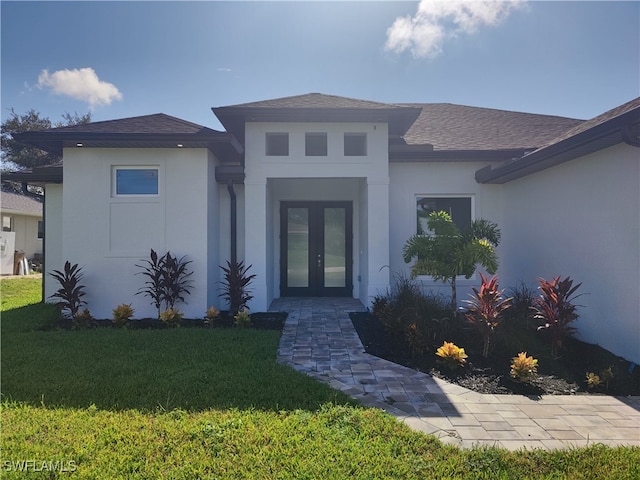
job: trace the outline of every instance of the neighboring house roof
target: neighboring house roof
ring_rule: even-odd
[[[17,133],[13,136],[17,140],[60,155],[64,147],[83,147],[136,148],[140,147],[155,148],[208,148],[226,158],[235,154],[236,158],[242,151],[242,147],[233,136],[225,132],[221,132],[165,114],[155,114],[108,121],[103,121],[39,131]]]
[[[536,150],[498,167],[486,167],[476,172],[476,180],[480,183],[504,183],[589,154],[623,142],[636,147],[640,147],[640,97],[628,102],[580,124],[564,132]]]
[[[17,214],[31,216],[42,217],[43,209],[42,199],[40,196],[21,193],[8,189],[3,186],[0,195],[0,210],[5,213]]]

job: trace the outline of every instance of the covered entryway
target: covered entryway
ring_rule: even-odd
[[[337,201],[282,201],[280,206],[280,291],[282,296],[353,296],[353,258],[352,254],[353,236],[353,211],[351,202]]]

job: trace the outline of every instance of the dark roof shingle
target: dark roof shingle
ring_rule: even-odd
[[[492,150],[515,149],[534,149],[546,144],[561,133],[582,124],[583,120],[554,116],[516,112],[444,103],[435,103],[431,104],[402,104],[422,108],[422,112],[403,137],[408,145],[432,144],[435,150]]]

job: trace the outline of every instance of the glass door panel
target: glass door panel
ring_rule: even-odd
[[[290,287],[309,287],[309,208],[287,208],[287,285]]]
[[[336,208],[324,208],[324,270],[324,287],[346,287],[346,233],[345,231],[346,209],[342,207]]]

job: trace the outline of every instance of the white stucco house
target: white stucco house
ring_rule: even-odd
[[[640,97],[588,121],[449,104],[387,104],[314,93],[212,109],[226,130],[221,132],[162,114],[115,120],[16,135],[17,140],[63,155],[63,165],[14,175],[45,187],[46,271],[61,267],[66,259],[84,266],[88,305],[96,317],[109,317],[117,303],[133,303],[138,316],[153,316],[154,310],[144,297],[133,295],[143,283],[135,264],[147,257],[151,248],[193,259],[195,287],[182,309],[188,317],[201,317],[209,304],[224,308],[219,297],[220,265],[234,256],[253,266],[252,311],[266,310],[273,299],[283,296],[354,296],[368,306],[372,297],[388,288],[395,272],[409,271],[401,256],[402,245],[418,228],[417,210],[447,209],[459,225],[481,217],[497,223],[502,231],[499,274],[501,286],[535,285],[538,277],[570,276],[582,284],[581,317],[577,324],[582,339],[602,346],[640,364]],[[425,288],[444,288],[441,284],[422,278]],[[51,278],[45,277],[47,295],[55,288]],[[462,288],[479,282],[474,278],[461,281]]]
[[[2,223],[2,232],[15,232],[15,239],[14,250],[24,252],[26,258],[32,259],[37,255],[42,255],[44,230],[43,219],[43,202],[41,196],[29,192],[21,191],[3,184],[0,194],[0,216]]]

